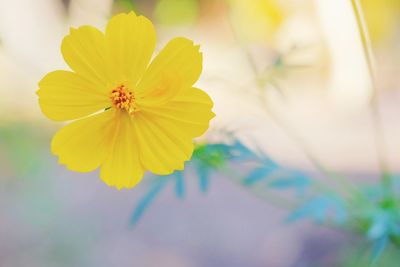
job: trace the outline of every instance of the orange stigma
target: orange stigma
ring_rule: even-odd
[[[129,112],[130,113],[134,113],[132,112],[136,111],[135,98],[133,94],[126,86],[122,85],[120,85],[111,91],[110,96],[113,106],[119,109],[123,109]]]

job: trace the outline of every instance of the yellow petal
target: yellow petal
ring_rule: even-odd
[[[108,140],[112,129],[113,111],[111,110],[96,115],[73,122],[65,126],[57,132],[52,141],[51,146],[52,152],[59,157],[59,163],[66,165],[68,169],[80,172],[89,172],[95,170],[103,162],[108,150]]]
[[[182,170],[184,167],[184,161],[189,160],[192,154],[193,148],[192,140],[187,136],[184,135],[180,128],[164,128],[166,124],[161,124],[159,120],[154,116],[143,113],[139,113],[138,115],[135,115],[135,126],[140,148],[140,160],[144,167],[155,174],[164,175],[170,174],[175,170]]]
[[[131,188],[141,181],[144,174],[144,170],[139,160],[137,140],[134,129],[133,122],[133,118],[126,113],[117,111],[113,127],[114,135],[111,141],[112,142],[111,149],[107,157],[101,167],[100,177],[107,185],[117,187],[118,189],[127,188]]]
[[[135,93],[138,97],[138,105],[149,106],[159,105],[165,103],[178,94],[182,89],[191,87],[198,79],[202,70],[202,55],[199,51],[199,46],[195,46],[192,41],[184,38],[175,38],[168,43],[165,47],[154,59],[135,90]]]
[[[193,150],[193,138],[203,134],[208,128],[210,119],[214,117],[214,113],[211,110],[213,103],[206,93],[198,89],[191,88],[184,90],[172,101],[161,107],[145,109],[135,115],[135,125],[140,147],[140,156],[143,166],[147,169],[157,174],[165,175],[171,173],[175,170],[182,170],[184,166],[184,161],[190,160]]]
[[[201,90],[196,88],[183,89],[172,101],[171,101],[159,107],[152,107],[144,108],[143,111],[147,114],[157,117],[157,121],[166,125],[166,127],[178,127],[183,133],[191,138],[197,137],[203,134],[209,128],[209,122],[215,115],[212,111],[213,103],[208,94]]]
[[[39,102],[42,112],[49,118],[58,121],[63,121],[75,119],[83,117],[105,108],[111,104],[104,88],[97,86],[74,73],[67,71],[55,71],[46,75],[39,83],[39,89],[37,93],[39,97]]]
[[[110,69],[111,67],[109,63],[106,51],[105,38],[104,34],[95,28],[90,26],[83,26],[77,29],[71,28],[70,33],[63,40],[61,49],[64,59],[69,66],[73,70],[86,79],[98,85],[105,85],[110,79]]]
[[[142,16],[137,16],[132,11],[128,14],[120,14],[113,17],[108,24],[106,30],[106,40],[107,46],[113,66],[113,76],[116,82],[123,82],[127,81],[130,86],[134,87],[138,79],[142,76],[146,69],[155,48],[156,42],[156,34],[153,24],[146,18]]]

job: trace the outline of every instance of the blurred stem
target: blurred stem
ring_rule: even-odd
[[[266,200],[271,204],[278,207],[286,209],[291,210],[295,209],[299,204],[272,192],[268,190],[265,190],[265,188],[260,186],[246,186],[245,188],[249,190],[254,195],[264,200]],[[232,181],[241,186],[243,186],[244,178],[236,171],[231,168],[227,167],[222,167],[224,168],[219,169],[222,173],[226,175],[231,179],[227,179]]]
[[[390,171],[388,165],[387,151],[383,124],[379,108],[379,93],[376,76],[375,67],[375,61],[371,43],[368,32],[368,30],[361,6],[359,0],[350,0],[352,5],[358,28],[368,69],[371,81],[372,89],[372,95],[370,103],[370,109],[374,135],[376,146],[376,150],[380,172],[381,180],[384,185],[390,186],[391,182]]]
[[[298,200],[292,200],[281,196],[265,189],[265,187],[257,186],[246,186],[245,188],[251,192],[255,196],[263,200],[267,200],[268,202],[276,207],[293,211],[295,209],[300,206]],[[241,186],[243,186],[244,178],[236,171],[231,168],[225,166],[219,169],[220,172],[230,177],[228,180],[232,181]],[[328,220],[324,222],[323,226],[336,230],[339,229],[337,225]],[[341,227],[340,230],[348,230],[348,229]]]
[[[339,189],[344,195],[353,196],[357,190],[352,183],[347,180],[343,175],[339,174],[327,169],[321,162],[313,153],[311,149],[306,141],[289,122],[285,120],[270,108],[266,100],[264,88],[260,88],[261,99],[262,105],[267,114],[272,118],[276,125],[278,125],[285,133],[302,151],[307,158],[314,166],[318,171],[326,177],[332,179],[338,183]],[[324,188],[328,191],[325,186],[319,183],[315,185],[323,190]]]
[[[228,21],[232,32],[234,37],[240,45],[247,59],[255,78],[256,82],[260,95],[260,100],[265,111],[267,113],[277,126],[281,128],[285,133],[303,152],[307,158],[314,166],[320,173],[329,178],[331,178],[340,183],[341,191],[345,194],[351,196],[353,192],[348,193],[351,191],[357,192],[357,189],[346,179],[341,175],[328,170],[314,154],[308,144],[293,126],[287,121],[280,116],[273,110],[271,109],[266,100],[265,93],[265,82],[261,79],[258,71],[257,66],[252,57],[247,47],[242,44],[233,24],[230,14],[228,5]]]

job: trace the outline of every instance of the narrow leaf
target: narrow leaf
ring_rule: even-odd
[[[149,191],[145,194],[137,204],[132,215],[130,220],[130,224],[131,226],[135,226],[146,210],[148,209],[150,205],[155,199],[161,191],[167,184],[168,180],[169,181],[168,177],[159,177],[154,183],[151,187]]]
[[[182,171],[178,171],[173,174],[173,175],[175,178],[175,192],[176,196],[180,199],[183,199],[185,195],[185,183],[183,173]]]
[[[202,167],[200,166],[197,170],[199,185],[201,192],[205,193],[209,190],[210,180],[210,173],[208,168]]]

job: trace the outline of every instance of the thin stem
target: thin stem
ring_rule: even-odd
[[[277,126],[281,128],[285,133],[295,144],[299,146],[307,158],[319,172],[325,176],[333,179],[340,182],[342,189],[346,191],[341,193],[348,194],[347,190],[356,191],[355,187],[350,183],[345,178],[326,169],[320,160],[311,152],[312,150],[308,144],[293,126],[289,122],[285,120],[270,108],[266,101],[264,83],[259,79],[260,75],[258,72],[256,64],[247,48],[241,44],[239,36],[238,36],[228,11],[228,21],[232,32],[234,37],[240,45],[245,54],[250,66],[256,80],[258,89],[260,94],[260,100],[264,109]],[[229,6],[228,9],[229,12]]]
[[[265,189],[264,187],[256,186],[246,186],[245,188],[249,190],[252,194],[262,199],[267,201],[275,206],[286,209],[291,210],[295,209],[298,205],[297,203],[286,198],[284,198],[270,191]],[[226,167],[220,169],[221,172],[231,178],[227,180],[229,180],[234,182],[242,186],[244,180],[242,176],[240,175],[235,171],[230,168]]]
[[[350,0],[351,2],[354,13],[359,31],[361,42],[362,42],[363,50],[367,64],[368,70],[370,76],[372,88],[373,89],[370,104],[370,109],[374,135],[376,146],[376,153],[377,153],[379,168],[380,166],[381,179],[384,184],[390,183],[389,171],[387,153],[387,149],[385,139],[384,129],[382,120],[379,109],[379,92],[377,84],[376,74],[375,67],[375,61],[371,43],[369,37],[368,30],[361,6],[359,0]]]
[[[356,191],[355,186],[346,179],[341,174],[335,173],[327,169],[321,162],[313,153],[307,142],[289,122],[285,120],[270,108],[266,101],[265,93],[264,92],[264,88],[260,88],[262,106],[266,112],[276,125],[280,127],[285,133],[302,151],[306,157],[313,165],[318,171],[326,177],[331,178],[339,183],[342,186],[338,189],[343,189],[341,193],[352,195],[347,191]]]

